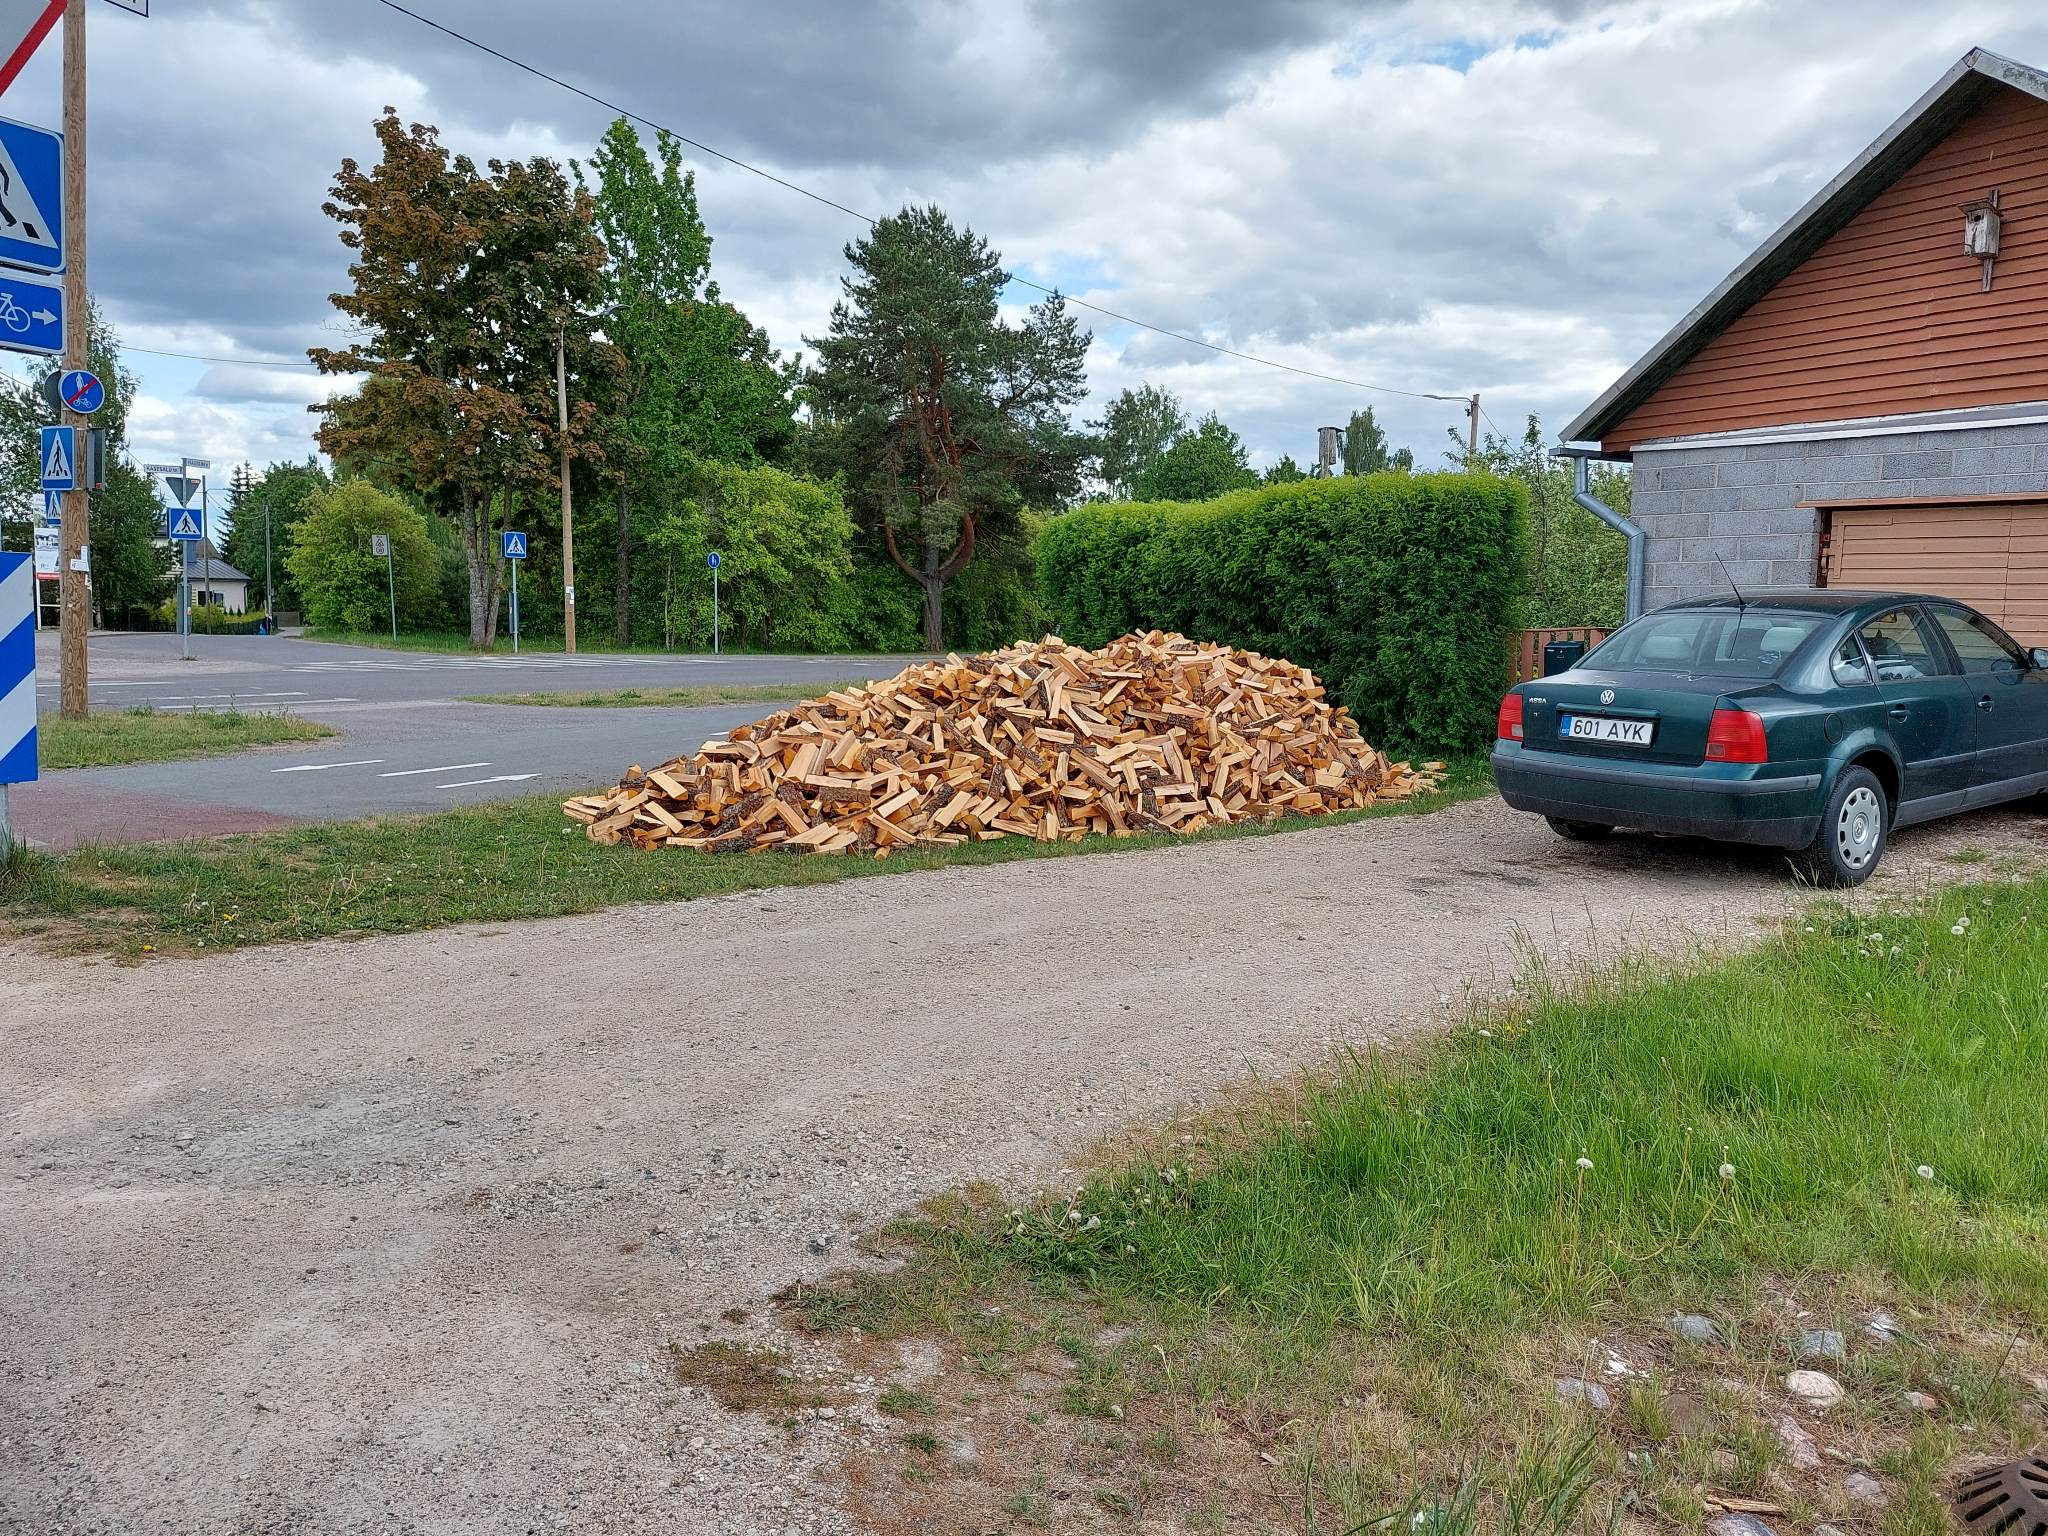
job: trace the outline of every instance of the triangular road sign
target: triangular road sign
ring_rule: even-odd
[[[174,475],[165,476],[166,484],[176,505],[182,507],[187,504],[193,492],[201,484],[197,478]]]
[[[47,482],[69,482],[74,478],[65,433],[56,433],[49,436],[47,454],[44,461],[42,479]]]
[[[189,509],[179,509],[172,520],[172,538],[181,538],[198,539],[201,535],[198,520]]]
[[[0,233],[10,239],[46,248],[54,264],[60,255],[52,226],[45,217],[4,143],[0,140]]]

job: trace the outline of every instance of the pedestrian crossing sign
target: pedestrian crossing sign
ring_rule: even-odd
[[[42,466],[41,486],[46,491],[69,491],[76,487],[75,430],[72,426],[45,426],[40,429],[41,462]]]
[[[524,560],[527,556],[527,534],[522,531],[508,531],[502,531],[502,558],[510,560]]]
[[[174,541],[196,542],[204,538],[200,515],[191,508],[170,508],[168,514],[169,524],[168,537]]]

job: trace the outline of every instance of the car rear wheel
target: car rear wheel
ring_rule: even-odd
[[[1568,840],[1589,842],[1605,839],[1615,830],[1610,824],[1571,820],[1555,816],[1546,816],[1546,821],[1555,834]]]
[[[1836,887],[1859,886],[1878,867],[1888,842],[1889,812],[1882,785],[1867,769],[1851,768],[1842,773],[1827,804],[1815,841],[1798,858],[1803,871],[1818,884]]]

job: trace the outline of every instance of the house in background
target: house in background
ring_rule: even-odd
[[[2028,644],[2048,644],[2048,75],[1980,49],[1972,51],[1565,429],[1570,453],[1632,461],[1632,511],[1643,533],[1630,613],[1738,584],[1923,590],[1954,596],[1983,610]]]
[[[220,558],[214,545],[209,541],[199,541],[192,549],[188,564],[190,600],[194,607],[212,606],[230,614],[241,614],[247,611],[251,577]]]

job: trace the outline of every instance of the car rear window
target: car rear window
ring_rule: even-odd
[[[1595,650],[1580,664],[1588,667],[1670,671],[1704,675],[1762,679],[1775,676],[1800,646],[1824,623],[1827,616],[1800,612],[1758,610],[1703,609],[1673,611],[1646,616],[1624,627]]]

